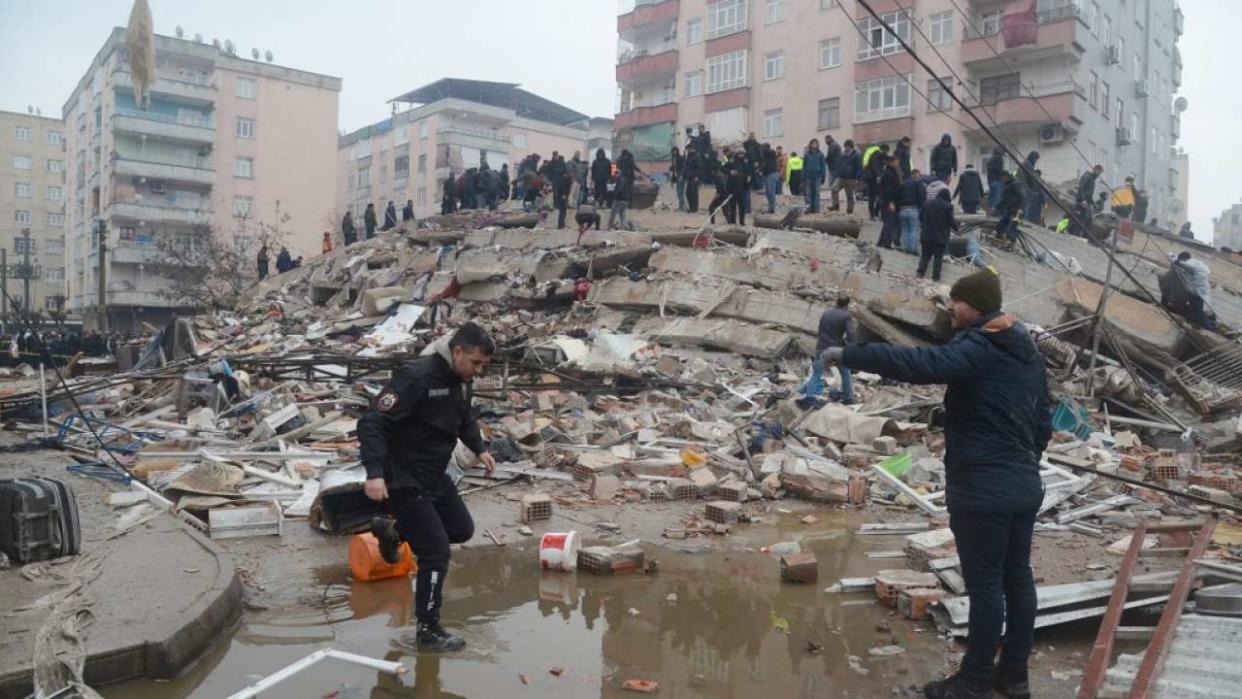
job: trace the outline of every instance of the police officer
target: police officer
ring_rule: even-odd
[[[417,627],[416,642],[419,650],[436,652],[455,651],[464,647],[464,640],[445,631],[440,624],[442,592],[450,558],[450,544],[467,542],[474,533],[474,521],[446,471],[459,437],[479,458],[489,475],[495,468],[495,459],[488,453],[471,409],[472,379],[480,373],[495,351],[494,343],[482,326],[467,322],[450,339],[444,338],[430,346],[431,352],[402,367],[375,400],[370,410],[357,423],[362,462],[366,470],[365,495],[376,502],[386,501],[396,521],[380,518],[372,526],[386,560],[396,562],[401,538],[410,543],[418,562],[415,594]]]

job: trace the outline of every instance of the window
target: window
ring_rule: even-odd
[[[707,16],[708,24],[706,37],[710,39],[738,32],[747,28],[747,0],[722,0],[708,5]]]
[[[998,34],[1000,30],[1002,11],[998,10],[990,13],[983,14],[980,19],[980,32],[982,36],[990,36]]]
[[[60,173],[63,168],[63,161],[58,159],[48,159],[46,162],[46,171],[49,173]]]
[[[407,144],[409,140],[409,124],[407,123],[400,124],[396,127],[396,131],[394,139],[394,144],[397,145]]]
[[[1101,81],[1101,107],[1103,116],[1106,118],[1110,117],[1110,112],[1111,108],[1110,101],[1110,85],[1105,81]]]
[[[19,198],[30,198],[32,195],[32,187],[30,183],[26,182],[15,182],[15,196]]]
[[[701,96],[703,89],[703,70],[690,72],[685,75],[685,85],[684,96],[687,98]]]
[[[944,86],[952,86],[952,78],[942,78],[942,80],[933,79],[928,82],[929,113],[946,111],[951,110],[953,106],[953,102],[950,91],[946,90]]]
[[[63,226],[64,222],[64,213],[59,213],[49,212],[47,215],[47,226]],[[51,246],[49,243],[49,253]]]
[[[930,40],[932,44],[939,45],[953,41],[954,37],[954,11],[946,11],[930,15],[929,19],[930,29]]]
[[[420,173],[425,173],[427,170],[427,154],[421,154],[418,156],[417,167],[417,171]]]
[[[417,198],[416,202],[418,206],[426,205],[427,193],[426,187],[419,187],[417,190]]]
[[[359,140],[355,143],[353,157],[355,159],[360,159],[371,155],[371,143],[369,138]]]
[[[370,186],[370,165],[365,167],[360,167],[358,171],[358,187],[366,187]]]
[[[1122,125],[1124,112],[1124,101],[1120,98],[1116,98],[1116,111],[1117,125],[1120,126]]]
[[[829,38],[820,41],[820,62],[819,66],[821,70],[829,69],[839,67],[842,59],[841,42],[840,37]]]
[[[235,94],[237,98],[252,100],[256,98],[257,92],[257,82],[254,78],[238,77],[235,82]]]
[[[233,199],[233,215],[236,217],[246,217],[250,216],[253,203],[253,198],[249,196],[235,195]]]
[[[63,187],[59,185],[47,185],[45,188],[45,200],[52,201],[59,201],[63,199]]]
[[[21,141],[28,141],[32,140],[32,131],[30,127],[16,126],[14,133],[14,139]]]
[[[44,273],[44,280],[50,282],[59,282],[64,281],[64,272],[63,268],[45,268]],[[55,308],[57,303],[55,297],[47,297],[45,300],[45,306],[50,310]]]
[[[996,104],[1003,100],[1015,98],[1020,96],[1020,75],[1016,73],[980,79],[979,104],[988,105]]]
[[[820,11],[825,10],[833,9],[839,6],[839,0],[819,0]]]
[[[861,33],[857,60],[862,61],[896,53],[902,50],[898,38],[904,41],[910,41],[911,25],[910,16],[904,11],[883,13],[880,18],[897,32],[897,37],[885,29],[883,24],[870,17],[858,21],[858,25]]]
[[[1098,102],[1098,76],[1095,70],[1090,70],[1088,77],[1088,100],[1090,107],[1097,108]]]
[[[64,242],[60,239],[50,239],[45,242],[45,253],[58,255],[63,254],[64,248]],[[51,216],[49,213],[49,220]]]
[[[783,126],[783,109],[776,109],[764,111],[762,133],[765,138],[769,138],[780,137],[784,135]]]
[[[784,20],[784,0],[766,0],[766,7],[765,24],[771,24]]]
[[[408,155],[402,155],[396,157],[394,161],[394,176],[398,178],[404,177],[408,177],[410,162]]]
[[[527,135],[523,133],[517,133],[515,132],[512,137],[512,142],[515,147],[524,149],[528,147]]]
[[[784,55],[783,51],[776,51],[765,55],[764,76],[764,80],[774,80],[784,77]]]
[[[703,42],[703,22],[702,18],[696,18],[687,21],[685,26],[686,40],[686,45],[694,45]]]
[[[254,119],[242,117],[237,117],[236,122],[236,138],[250,139],[254,137]]]
[[[1151,154],[1155,155],[1157,152],[1157,130],[1153,125],[1150,129],[1150,133],[1149,142],[1150,146]]]
[[[706,65],[707,75],[707,94],[712,94],[723,91],[746,86],[747,82],[747,50],[741,50],[709,58]]]
[[[38,243],[37,239],[22,237],[14,237],[14,252],[21,254],[28,252],[32,254],[36,254],[38,250]]]
[[[18,169],[28,170],[32,169],[32,159],[28,156],[14,156],[13,161],[13,168]]]
[[[1133,76],[1136,81],[1142,79],[1143,75],[1141,58],[1137,50],[1132,56],[1132,60]]]
[[[21,224],[29,224],[31,221],[31,214],[29,210],[16,209],[15,212],[15,222]]]
[[[236,177],[243,178],[254,178],[254,158],[239,156],[235,158],[235,166],[234,173]]]
[[[424,121],[419,123],[419,140],[427,140],[429,133],[429,129],[428,122]]]
[[[1110,16],[1106,14],[1102,14],[1102,21],[1101,38],[1106,47],[1112,44],[1113,29],[1112,20]]]
[[[908,116],[910,115],[911,95],[907,76],[888,76],[858,83],[855,89],[855,122],[873,121]]]
[[[1142,134],[1138,127],[1139,120],[1137,111],[1130,114],[1130,130],[1137,142]]]
[[[45,136],[47,145],[59,146],[63,144],[64,136],[62,132],[48,130]]]
[[[825,99],[819,100],[818,105],[818,130],[824,130],[840,128],[840,98],[834,97]]]

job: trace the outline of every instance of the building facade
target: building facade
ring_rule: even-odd
[[[1226,210],[1218,217],[1213,220],[1214,227],[1213,236],[1213,246],[1222,249],[1226,248],[1234,252],[1242,252],[1242,203],[1238,203]]]
[[[102,326],[99,274],[103,271],[110,329],[137,329],[143,321],[159,324],[184,302],[169,295],[167,279],[151,271],[167,246],[189,251],[203,244],[206,226],[250,257],[257,248],[256,238],[262,225],[279,225],[286,233],[292,254],[316,255],[334,196],[334,160],[340,79],[239,57],[228,47],[156,35],[156,76],[145,110],[135,100],[124,29],[113,31],[64,105],[66,178],[66,290],[69,308],[80,312],[89,327]],[[97,233],[101,221],[106,225],[107,251],[101,266]]]
[[[802,150],[812,137],[852,138],[860,145],[912,137],[914,165],[926,170],[931,148],[947,133],[959,148],[959,164],[979,163],[994,144],[940,84],[938,77],[1018,155],[1038,149],[1044,179],[1057,183],[1069,181],[1092,164],[1104,165],[1106,182],[1116,185],[1128,174],[1149,191],[1151,215],[1165,221],[1178,178],[1170,154],[1181,132],[1173,97],[1181,83],[1182,67],[1177,45],[1184,19],[1174,0],[1037,0],[1034,43],[1007,46],[1000,17],[1012,3],[1001,0],[873,0],[870,4],[937,74],[928,74],[856,0],[628,0],[618,18],[618,101],[615,148],[626,147],[655,170],[662,169],[671,145],[683,146],[686,129],[706,125],[717,145],[737,144],[753,131],[760,141]]]
[[[62,120],[37,115],[0,111],[0,247],[4,250],[2,261],[6,268],[0,271],[5,290],[16,304],[46,313],[58,313],[64,309],[64,272],[65,130]],[[4,294],[0,294],[0,316],[8,316],[15,308]],[[29,276],[29,299],[25,296]]]
[[[585,115],[528,92],[514,84],[455,79],[449,77],[390,100],[397,110],[391,118],[349,133],[339,139],[337,193],[338,220],[347,212],[354,216],[361,231],[361,217],[368,203],[374,203],[380,223],[389,200],[400,211],[407,201],[413,201],[418,218],[438,213],[445,180],[479,164],[484,157],[493,170],[507,163],[512,174],[520,161],[534,152],[546,159],[556,150],[568,159],[578,150],[586,160],[599,146],[610,150],[611,123],[595,123]]]

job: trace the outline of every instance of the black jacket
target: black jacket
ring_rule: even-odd
[[[898,166],[903,179],[909,176],[912,169],[911,156],[909,147],[899,144],[895,147],[893,155],[898,161]]]
[[[374,232],[377,224],[375,211],[373,207],[368,207],[364,213],[364,224],[368,235]]]
[[[900,198],[898,202],[899,207],[913,206],[922,209],[927,196],[927,187],[920,179],[911,177],[905,180],[901,185],[900,190]]]
[[[686,157],[684,163],[683,176],[687,182],[699,182],[703,177],[703,160],[697,153],[690,157]]]
[[[292,268],[292,259],[290,253],[283,251],[277,255],[276,262],[276,267],[279,273],[283,273]]]
[[[998,209],[1004,211],[1015,212],[1021,209],[1025,198],[1025,190],[1016,178],[1005,185],[1002,191]]]
[[[977,171],[973,169],[966,169],[960,175],[953,196],[964,203],[977,203],[981,201],[983,197],[983,187],[981,179]]]
[[[384,477],[390,488],[412,487],[428,494],[438,494],[453,486],[445,471],[459,438],[475,453],[482,453],[485,449],[479,427],[471,409],[472,385],[459,379],[443,356],[437,353],[419,358],[401,368],[357,423],[361,457],[368,478]]]
[[[402,221],[409,221],[415,219],[414,213],[414,209],[412,204],[408,204],[403,208],[402,215]]]
[[[766,175],[778,173],[779,169],[778,161],[778,157],[774,149],[769,148],[763,151],[761,156],[762,164],[762,173]]]
[[[842,153],[842,147],[835,140],[827,143],[825,151],[825,159],[827,166],[834,177],[840,176],[836,174]]]
[[[855,333],[854,322],[847,308],[835,306],[823,312],[818,323],[817,342],[817,352],[832,347],[845,347],[855,343]]]
[[[397,216],[395,206],[390,204],[386,207],[383,230],[388,230],[396,226],[397,220]]]
[[[1002,153],[995,149],[993,153],[988,160],[986,166],[986,174],[989,185],[993,182],[999,180],[1002,172],[1004,171],[1004,157]]]
[[[957,155],[957,150],[951,143],[947,144],[942,142],[936,145],[932,150],[930,157],[930,164],[932,173],[937,173],[946,170],[956,174],[958,168]]]
[[[950,238],[950,232],[957,229],[952,203],[938,197],[930,200],[925,203],[920,215],[920,242],[935,245],[947,245]]]
[[[834,177],[844,179],[857,180],[862,179],[863,172],[862,161],[862,156],[859,151],[855,150],[851,152],[842,152],[839,157],[836,166],[829,165]]]
[[[671,155],[669,172],[675,180],[684,176],[685,162],[685,156],[680,153]]]
[[[590,169],[592,180],[596,182],[609,180],[611,173],[611,161],[607,158],[596,157],[593,161]]]
[[[1076,201],[1081,202],[1092,203],[1094,198],[1094,191],[1096,186],[1097,174],[1092,170],[1088,170],[1079,178],[1076,195]]]
[[[352,215],[346,212],[342,219],[341,229],[344,236],[348,237],[356,233],[356,231]]]
[[[1023,325],[1007,315],[992,312],[958,334],[946,346],[913,348],[876,344],[846,347],[843,365],[909,383],[949,384],[944,397],[947,484],[946,503],[950,511],[1031,512],[1039,508],[1043,495],[1039,462],[1052,434],[1045,362]]]
[[[902,194],[902,183],[899,173],[890,168],[886,167],[880,176],[879,181],[879,193],[881,202],[886,204],[891,203],[895,204],[900,201]]]

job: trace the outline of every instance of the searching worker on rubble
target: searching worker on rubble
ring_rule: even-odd
[[[872,372],[891,379],[920,384],[945,383],[946,502],[970,602],[968,647],[959,671],[949,678],[926,684],[923,692],[931,699],[991,697],[993,685],[1009,698],[1029,698],[1028,669],[1036,610],[1036,591],[1029,561],[1034,523],[1043,495],[1039,462],[1052,433],[1045,362],[1025,327],[1012,316],[1002,313],[1001,283],[996,273],[988,267],[961,278],[951,287],[949,309],[957,334],[947,345],[915,348],[873,344],[827,349],[823,354],[824,364]],[[1002,643],[999,666],[993,667],[998,641]]]
[[[479,459],[489,475],[497,464],[486,448],[472,410],[472,379],[482,371],[496,348],[485,329],[469,321],[450,338],[443,338],[430,346],[431,352],[403,366],[378,395],[372,407],[358,422],[361,459],[366,470],[365,493],[373,501],[386,502],[396,521],[378,516],[371,524],[383,555],[388,562],[398,562],[400,539],[409,542],[418,563],[415,591],[417,628],[416,643],[419,650],[437,652],[461,650],[466,642],[444,630],[440,623],[442,593],[450,556],[450,544],[467,542],[474,533],[474,522],[450,477],[445,473],[459,438]]]

